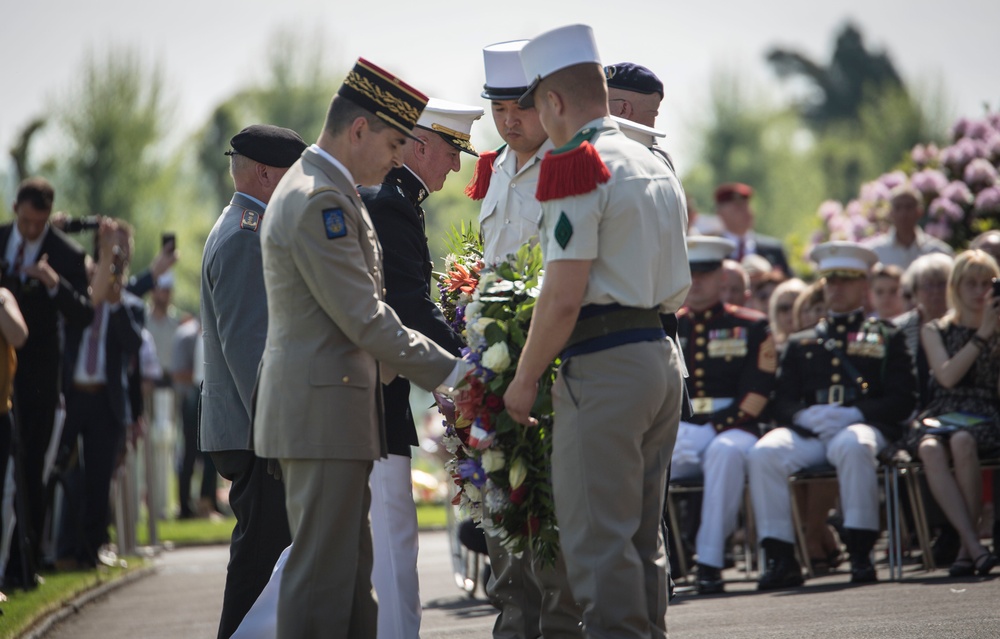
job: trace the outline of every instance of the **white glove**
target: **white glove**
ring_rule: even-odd
[[[678,433],[671,459],[671,464],[684,465],[696,465],[700,464],[700,456],[691,436],[685,436],[688,430],[698,427],[682,422],[679,427]]]
[[[793,423],[803,427],[813,432],[816,427],[825,419],[825,411],[828,405],[818,404],[799,411],[793,417]]]
[[[841,429],[856,423],[860,423],[864,421],[864,415],[860,410],[855,407],[851,407],[834,405],[830,405],[828,409],[828,419],[839,425]]]
[[[806,426],[825,443],[829,441],[839,432],[848,426],[863,420],[863,414],[856,407],[845,407],[837,405],[819,405],[812,407],[818,409],[809,416],[814,420],[812,425]]]

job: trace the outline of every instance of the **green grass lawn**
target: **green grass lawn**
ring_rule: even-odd
[[[169,542],[176,546],[216,544],[229,544],[236,518],[229,517],[220,520],[198,519],[176,519],[159,521],[157,527],[158,542],[162,543]],[[445,506],[441,504],[426,504],[417,505],[418,526],[420,530],[432,530],[445,528],[447,524]],[[139,545],[149,545],[149,531],[144,517],[137,527]]]
[[[129,557],[125,559],[127,566],[105,567],[83,571],[42,573],[44,582],[32,591],[12,591],[7,593],[8,601],[0,604],[3,614],[0,618],[0,639],[11,639],[19,636],[44,616],[58,609],[67,601],[95,586],[121,578],[127,574],[147,565],[147,560],[137,557]]]

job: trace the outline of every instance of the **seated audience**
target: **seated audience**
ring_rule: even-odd
[[[901,292],[901,283],[902,271],[899,267],[892,265],[886,265],[879,263],[873,267],[870,279],[871,283],[869,302],[873,315],[878,318],[890,320],[904,313],[905,309],[904,302]]]

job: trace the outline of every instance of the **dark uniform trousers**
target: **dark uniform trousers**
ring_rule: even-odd
[[[244,450],[212,451],[210,456],[220,475],[232,483],[229,495],[230,504],[237,520],[232,536],[222,615],[218,635],[219,639],[227,639],[234,633],[268,581],[279,555],[291,542],[285,503],[285,495],[283,483],[267,472],[267,460],[256,456],[253,451]]]

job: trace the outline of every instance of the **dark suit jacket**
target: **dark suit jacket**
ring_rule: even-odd
[[[48,262],[60,277],[58,293],[52,298],[38,280],[28,279],[22,284],[19,278],[4,277],[4,282],[13,292],[24,317],[29,333],[27,341],[18,352],[18,369],[15,382],[20,400],[29,399],[34,402],[57,402],[59,390],[60,345],[59,316],[64,317],[66,329],[75,328],[81,330],[93,320],[93,306],[87,293],[88,282],[84,264],[84,251],[59,230],[49,227],[38,254],[48,256]],[[5,255],[12,228],[12,224],[0,225],[0,255]]]
[[[754,239],[756,243],[756,253],[767,259],[775,268],[780,268],[786,277],[792,277],[793,275],[788,263],[782,243],[776,238],[759,234],[755,234]]]
[[[458,355],[464,344],[460,336],[451,329],[431,297],[431,274],[432,266],[424,225],[424,213],[419,204],[429,195],[420,180],[406,167],[391,170],[380,187],[362,187],[360,194],[368,210],[383,250],[383,270],[385,275],[386,303],[393,308],[404,325],[417,330],[454,355]],[[410,446],[419,444],[409,404],[409,381],[401,377],[383,388],[388,449],[389,454],[410,456]]]
[[[129,394],[128,369],[131,362],[138,354],[142,341],[141,331],[144,318],[144,308],[140,299],[128,293],[123,293],[122,302],[118,308],[110,313],[105,345],[107,389],[114,416],[121,427],[133,421],[131,402]],[[70,387],[73,383],[73,377],[79,354],[84,327],[67,327],[64,355],[63,380],[64,387]]]

